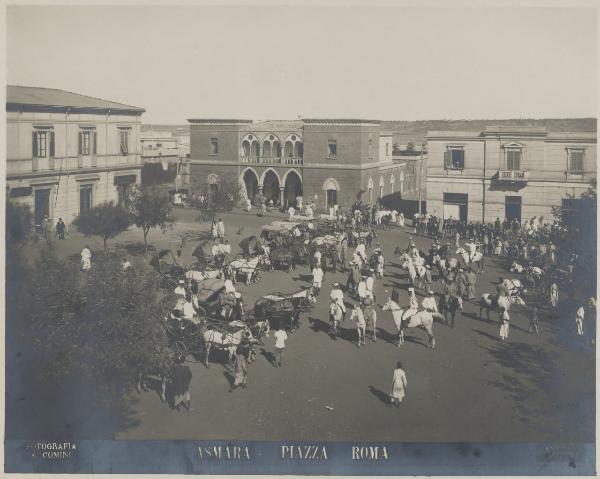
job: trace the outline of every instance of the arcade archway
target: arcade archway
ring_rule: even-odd
[[[243,180],[245,185],[248,198],[254,203],[254,199],[258,191],[258,178],[255,172],[251,169],[247,169],[243,175]]]
[[[263,194],[266,198],[268,203],[271,199],[273,201],[273,205],[278,205],[280,198],[280,182],[278,177],[273,170],[268,170],[263,177]]]
[[[302,188],[302,181],[300,177],[296,171],[290,170],[287,174],[285,179],[284,200],[285,201],[284,208],[289,208],[290,206],[297,207],[297,197],[301,196],[303,195]]]

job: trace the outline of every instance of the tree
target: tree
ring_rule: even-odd
[[[7,202],[6,207],[6,241],[8,245],[17,244],[21,243],[26,240],[31,231],[33,223],[33,216],[30,208],[28,205],[18,204],[11,202]]]
[[[144,243],[146,253],[148,252],[147,237],[150,230],[159,226],[163,230],[173,225],[174,219],[172,215],[170,200],[167,192],[155,187],[147,188],[137,189],[131,194],[130,212],[131,218],[134,224],[142,229],[143,233]]]
[[[412,141],[407,143],[406,150],[407,152],[411,152],[414,151],[414,141],[413,143]]]
[[[248,195],[246,186],[245,182],[243,178],[240,178],[239,183],[238,189],[239,193],[239,200],[242,207],[246,207],[246,204],[248,199]]]
[[[114,204],[113,202],[107,202],[91,208],[80,213],[73,222],[85,236],[100,236],[103,240],[105,250],[107,245],[107,240],[113,238],[128,228],[130,224],[130,217],[128,211],[122,207]]]
[[[209,202],[203,205],[203,210],[200,216],[200,221],[213,221],[217,212],[231,211],[234,205],[240,201],[240,189],[239,185],[233,185],[224,179],[221,179],[216,189],[214,190]]]
[[[158,367],[169,358],[164,328],[164,315],[154,294],[155,274],[142,262],[124,274],[118,258],[105,252],[98,255],[91,271],[83,274],[74,263],[59,259],[50,247],[42,251],[40,257],[31,267],[12,265],[10,278],[15,284],[7,298],[7,327],[11,340],[9,360],[18,371],[7,377],[7,383],[29,398],[27,405],[16,404],[29,416],[30,428],[49,428],[43,433],[62,434],[66,424],[76,425],[79,430],[69,430],[68,434],[90,436],[99,428],[113,427],[119,412],[126,410],[126,397],[136,384],[137,374]],[[47,418],[48,407],[53,410],[52,418]]]

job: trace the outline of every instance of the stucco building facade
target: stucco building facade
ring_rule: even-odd
[[[296,121],[263,121],[208,119],[190,119],[190,161],[191,187],[194,192],[209,192],[226,183],[234,188],[243,179],[250,199],[260,193],[284,208],[296,205],[296,196],[302,196],[306,202],[314,200],[320,210],[334,204],[349,206],[356,200],[359,191],[363,190],[363,200],[371,202],[398,191],[402,166],[392,159],[392,134],[380,131],[380,121],[353,119],[304,119]]]
[[[597,170],[596,133],[586,133],[548,132],[542,129],[499,127],[490,127],[482,132],[433,131],[428,134],[427,202],[427,212],[472,221],[493,221],[497,218],[528,220],[536,216],[552,221],[552,207],[561,205],[561,201],[570,196],[577,197],[587,189]]]
[[[130,185],[140,183],[141,156],[139,136],[141,116],[144,109],[55,89],[7,86],[7,148],[6,175],[9,200],[29,205],[34,215],[35,224],[39,226],[46,215],[54,223],[61,217],[67,225],[83,210],[106,201],[123,202],[127,199]]]

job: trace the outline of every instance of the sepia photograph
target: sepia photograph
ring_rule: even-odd
[[[4,473],[291,475],[545,475],[594,476],[596,472],[596,397],[598,2],[514,4],[510,2],[428,3],[393,1],[225,2],[36,4],[21,2],[5,5],[5,154]]]

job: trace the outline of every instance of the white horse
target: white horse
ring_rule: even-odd
[[[514,260],[510,268],[510,272],[515,273],[521,273],[524,271],[524,267],[516,262]]]
[[[232,362],[236,350],[241,341],[242,338],[245,333],[250,333],[249,339],[252,340],[252,335],[250,331],[246,326],[234,332],[223,332],[215,330],[208,330],[203,334],[203,338],[205,354],[205,366],[209,367],[208,361],[210,352],[213,347],[226,351],[228,355],[229,362]]]
[[[405,261],[402,263],[401,268],[407,270],[408,273],[410,278],[411,284],[414,285],[416,284],[417,276],[417,272],[413,262],[411,258],[407,255],[403,255],[404,258],[405,256]]]
[[[254,257],[250,259],[235,259],[229,263],[229,267],[232,272],[234,281],[237,281],[237,277],[239,273],[244,274],[246,278],[246,285],[250,285],[251,282],[254,278],[258,265],[260,261],[260,257]]]
[[[399,333],[399,338],[398,347],[404,344],[404,330],[408,328],[420,327],[428,333],[429,339],[429,345],[431,349],[435,348],[435,339],[433,333],[433,327],[434,319],[433,314],[427,311],[420,311],[414,314],[407,320],[403,322],[403,317],[405,312],[397,303],[390,298],[383,306],[383,311],[391,311],[394,323]]]
[[[499,312],[501,308],[505,309],[507,312],[512,304],[524,306],[526,305],[525,301],[517,294],[504,296],[504,295],[498,297],[496,302],[494,302],[495,295],[491,293],[485,293],[481,296],[480,303],[480,309],[479,318],[481,319],[483,310],[485,309],[487,314],[487,320],[490,321],[490,310],[497,311]]]

